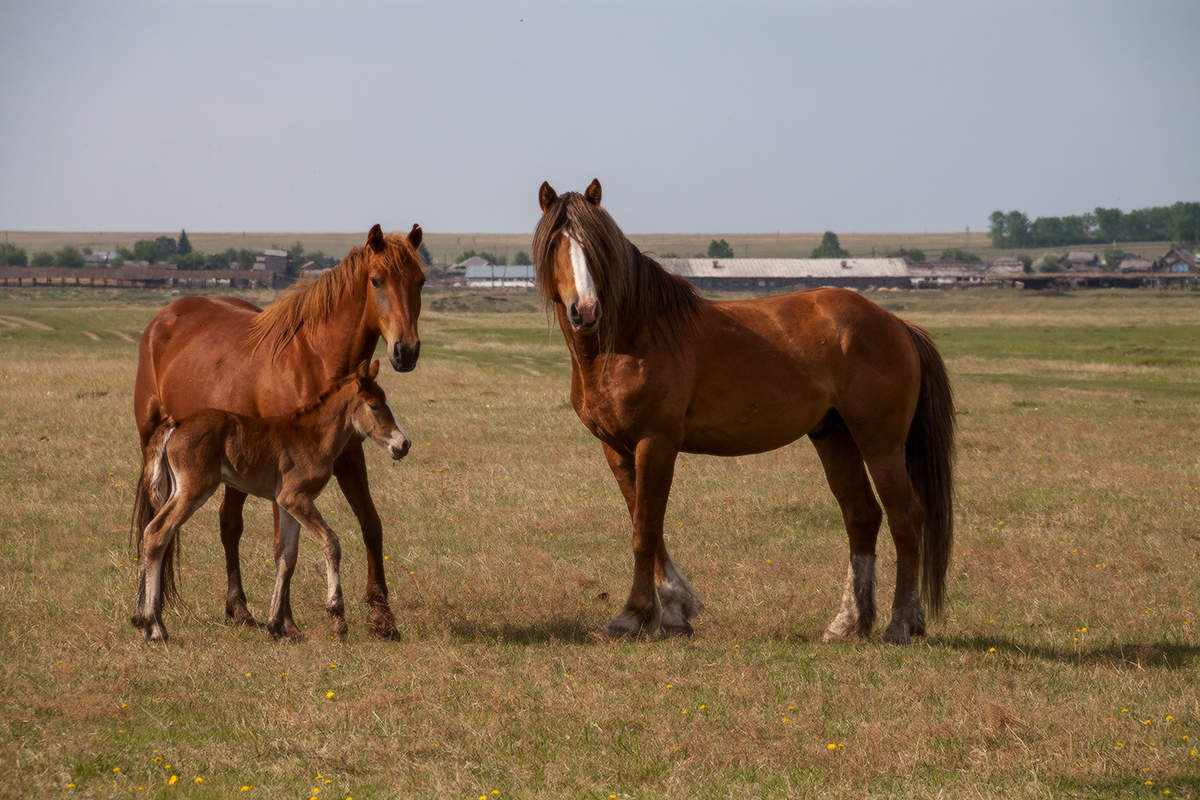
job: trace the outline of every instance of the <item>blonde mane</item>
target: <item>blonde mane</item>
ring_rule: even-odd
[[[367,246],[354,247],[339,265],[315,279],[299,283],[253,318],[246,341],[254,351],[269,340],[272,358],[278,357],[304,325],[318,325],[328,320],[337,304],[347,292],[366,283]],[[388,244],[404,247],[402,234],[388,234],[384,237]],[[399,272],[401,259],[389,259],[389,269]]]

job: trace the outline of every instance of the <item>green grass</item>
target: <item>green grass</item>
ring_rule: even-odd
[[[1200,614],[1200,424],[1200,295],[1184,293],[1091,292],[1049,297],[1012,292],[878,293],[874,298],[931,330],[946,355],[960,409],[956,543],[947,616],[913,647],[821,644],[819,635],[837,610],[847,553],[839,514],[807,443],[740,460],[681,456],[666,522],[672,554],[707,603],[692,639],[610,643],[595,638],[628,590],[631,563],[627,514],[601,454],[568,405],[569,366],[560,335],[539,309],[487,314],[487,301],[448,295],[441,311],[426,298],[419,369],[380,377],[415,449],[398,465],[368,450],[400,642],[367,639],[359,596],[365,581],[363,548],[348,508],[334,488],[319,503],[342,540],[350,635],[344,643],[329,640],[323,612],[323,561],[306,535],[292,592],[297,619],[310,637],[298,645],[276,645],[262,631],[228,628],[222,618],[224,582],[214,500],[183,529],[183,607],[166,615],[171,645],[148,646],[127,623],[134,581],[127,526],[138,456],[130,406],[136,347],[111,331],[134,335],[169,297],[154,293],[41,290],[0,292],[0,313],[48,323],[55,331],[0,326],[0,673],[0,780],[10,796],[293,797],[507,797],[1164,797],[1200,797]],[[272,579],[269,505],[251,502],[242,552],[250,609],[263,617]],[[880,606],[889,606],[895,557],[885,528],[880,540]]]

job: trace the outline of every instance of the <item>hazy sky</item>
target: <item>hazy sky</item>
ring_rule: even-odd
[[[428,231],[530,231],[538,218],[536,188],[546,178],[560,191],[581,190],[594,175],[604,184],[605,205],[629,232],[918,231],[984,230],[992,209],[1020,209],[1031,215],[1080,213],[1099,205],[1129,208],[1200,199],[1200,2],[820,2],[415,2],[72,2],[0,0],[0,229],[364,231],[374,222],[399,230],[418,220]]]

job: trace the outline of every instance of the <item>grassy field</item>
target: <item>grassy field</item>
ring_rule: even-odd
[[[609,643],[595,637],[622,602],[630,581],[629,520],[603,458],[567,403],[569,370],[560,336],[524,296],[425,298],[422,362],[413,374],[380,376],[415,450],[398,465],[368,450],[401,641],[381,643],[363,633],[363,544],[335,487],[319,503],[343,541],[350,636],[330,641],[323,613],[323,561],[306,534],[292,592],[297,619],[310,638],[292,646],[224,624],[222,562],[213,500],[183,531],[183,607],[166,615],[171,645],[150,647],[127,623],[135,580],[127,526],[138,456],[130,401],[138,332],[168,296],[149,292],[0,290],[0,687],[0,782],[7,796],[356,798],[1133,797],[1200,798],[1200,295],[1193,293],[878,293],[873,299],[934,332],[954,380],[960,415],[956,540],[947,618],[931,626],[929,639],[901,648],[870,643],[823,645],[819,636],[838,608],[848,552],[840,517],[808,443],[740,460],[682,456],[666,521],[672,554],[708,604],[691,639]],[[269,505],[251,502],[242,554],[251,610],[264,617],[272,578]],[[886,530],[880,540],[880,602],[888,605],[895,558]]]
[[[711,240],[724,238],[731,244],[737,257],[776,258],[807,258],[822,239],[822,233],[671,233],[629,234],[629,238],[642,249],[661,256],[672,254],[687,258],[705,253]],[[1104,249],[1091,246],[997,250],[991,247],[986,233],[865,233],[839,232],[840,244],[857,257],[880,255],[902,248],[920,248],[929,259],[936,259],[943,250],[957,248],[972,252],[989,261],[1001,255],[1025,253],[1036,257],[1046,252],[1064,253],[1069,250]],[[365,242],[366,228],[360,233],[237,233],[187,232],[193,247],[204,252],[221,252],[230,247],[240,249],[288,248],[298,241],[309,251],[318,250],[340,258],[352,247]],[[161,235],[177,237],[179,232],[54,232],[10,231],[5,234],[12,244],[25,248],[29,254],[39,251],[52,252],[65,246],[115,251],[118,247],[131,247],[138,239],[152,239]],[[425,242],[436,264],[455,263],[466,250],[487,251],[512,260],[519,251],[531,251],[531,234],[465,233],[425,233]],[[1120,249],[1155,258],[1169,250],[1170,242],[1120,243]],[[412,223],[402,220],[383,221],[384,225],[405,232]]]

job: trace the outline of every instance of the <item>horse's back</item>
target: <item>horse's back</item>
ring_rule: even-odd
[[[708,305],[694,352],[695,382],[689,407],[686,449],[721,454],[768,451],[794,440],[816,428],[832,408],[848,420],[866,423],[879,416],[896,417],[896,425],[906,430],[920,386],[920,363],[913,343],[902,320],[854,292],[830,287],[746,300],[719,302]]]

